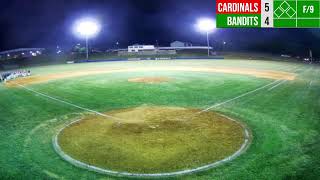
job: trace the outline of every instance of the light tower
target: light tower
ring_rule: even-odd
[[[86,40],[86,55],[87,61],[89,58],[89,47],[88,43],[89,39],[94,37],[100,32],[101,28],[100,24],[96,19],[90,18],[84,18],[75,22],[73,29],[73,32],[78,36],[81,38],[85,38]]]
[[[209,18],[202,18],[198,20],[196,25],[197,29],[201,32],[206,33],[207,37],[208,52],[208,56],[210,56],[210,47],[209,34],[215,31],[216,28],[216,24],[214,20]]]

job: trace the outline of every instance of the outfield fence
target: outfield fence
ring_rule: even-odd
[[[108,62],[125,61],[137,61],[152,60],[156,61],[157,60],[222,60],[225,58],[223,57],[143,57],[139,58],[134,57],[130,58],[121,58],[107,59],[89,60],[78,60],[73,62],[76,63],[86,63],[103,62]]]

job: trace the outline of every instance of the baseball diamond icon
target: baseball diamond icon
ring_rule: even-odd
[[[296,10],[292,8],[290,4],[286,1],[285,1],[274,11],[274,15],[278,18],[293,18],[296,14]]]

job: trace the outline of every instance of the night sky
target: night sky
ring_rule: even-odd
[[[199,17],[215,17],[215,0],[1,0],[0,15],[0,51],[16,48],[33,47],[43,47],[47,48],[54,47],[58,45],[67,48],[78,42],[84,42],[72,34],[71,27],[73,22],[79,18],[88,16],[98,18],[103,25],[103,30],[96,38],[91,40],[91,44],[96,48],[105,49],[115,47],[115,43],[119,41],[121,47],[125,47],[131,44],[137,43],[144,44],[155,44],[157,39],[162,46],[168,45],[171,41],[178,40],[189,42],[196,44],[205,44],[205,36],[197,32],[194,28],[194,24]],[[218,44],[223,41],[227,41],[229,46],[234,49],[251,50],[283,51],[297,49],[304,50],[312,47],[315,51],[320,51],[318,43],[320,38],[320,30],[313,29],[222,29],[211,35],[211,41]]]

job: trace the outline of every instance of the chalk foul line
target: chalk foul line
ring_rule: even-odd
[[[247,92],[243,94],[233,98],[220,103],[216,104],[205,109],[197,113],[200,114],[206,112],[207,112],[212,109],[216,108],[223,105],[236,100],[249,95],[266,88],[277,83],[282,80],[277,80],[275,81],[274,81],[268,84],[251,91]]]
[[[287,82],[287,80],[284,80],[280,82],[268,89],[268,91],[271,91],[276,88]]]
[[[64,104],[80,109],[85,111],[90,112],[103,117],[108,118],[119,121],[119,120],[123,120],[122,119],[105,114],[83,107],[66,101],[53,97],[38,91],[32,89],[17,83],[14,83],[17,85],[22,88],[26,90],[34,93],[47,98]]]
[[[256,89],[248,92],[236,97],[220,103],[216,104],[197,113],[197,114],[201,114],[202,113],[207,112],[212,109],[216,108],[223,105],[236,100],[249,95],[254,93],[258,91],[266,88],[270,86],[272,86],[271,88],[268,89],[268,91],[270,91],[283,84],[287,82],[289,80],[276,80],[266,85]],[[297,72],[303,68],[304,67],[296,67],[291,70],[292,71]],[[271,85],[275,85],[273,86]]]

